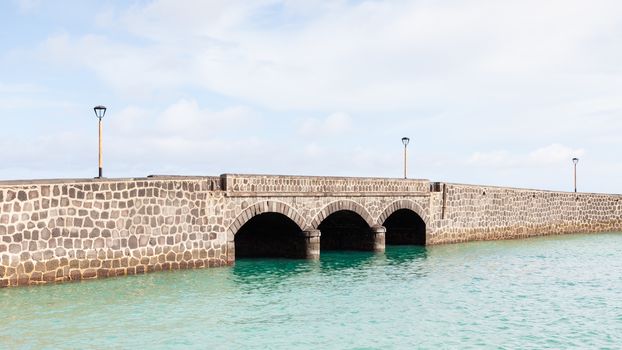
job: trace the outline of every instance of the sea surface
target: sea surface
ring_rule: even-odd
[[[361,252],[322,252],[321,261],[273,259],[239,260],[234,267],[164,272],[143,275],[33,287],[0,289],[0,348],[51,349],[109,349],[113,348],[186,349],[516,349],[613,349],[622,347],[622,233],[573,235],[507,241],[479,242],[431,247],[389,246],[384,254]]]

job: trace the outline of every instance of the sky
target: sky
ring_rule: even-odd
[[[622,193],[622,3],[618,0],[434,0],[394,1],[236,0],[73,1],[4,0],[0,4],[0,179],[77,178],[97,176],[97,121],[92,108],[101,104],[109,108],[103,120],[105,177],[140,177],[150,175],[217,175],[225,173],[401,177],[403,170],[403,137],[408,136],[408,177],[439,181],[559,190],[573,190],[573,157],[578,157],[578,191]]]

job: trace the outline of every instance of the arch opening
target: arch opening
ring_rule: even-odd
[[[387,245],[426,245],[426,225],[423,219],[415,212],[409,209],[399,209],[394,212],[384,221],[383,225],[386,229],[386,233],[385,240]]]
[[[299,226],[292,220],[283,214],[272,212],[256,215],[245,223],[234,236],[235,252],[235,258],[252,258],[269,257],[300,258],[306,256],[306,248],[305,239]]]
[[[320,250],[373,250],[373,236],[369,226],[365,220],[360,215],[353,211],[347,210],[339,210],[329,215],[322,221],[318,227],[321,233],[320,242]]]

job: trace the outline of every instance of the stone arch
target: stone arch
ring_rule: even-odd
[[[284,202],[274,201],[263,201],[252,204],[241,212],[227,229],[227,239],[229,242],[233,242],[234,236],[244,224],[257,215],[265,213],[277,213],[282,214],[298,225],[301,229],[304,228],[305,222],[304,218],[293,208]]]
[[[336,212],[343,210],[351,211],[357,213],[370,227],[375,225],[374,220],[365,207],[358,203],[350,200],[339,200],[330,203],[322,208],[315,216],[310,223],[310,228],[317,229],[324,219],[330,215]]]
[[[410,200],[399,200],[390,204],[381,214],[378,219],[379,224],[385,227],[385,241],[387,245],[414,245],[425,246],[428,240],[427,217],[424,213],[423,208],[417,203]]]
[[[411,210],[417,214],[424,222],[428,227],[428,218],[425,211],[420,204],[410,200],[397,200],[388,205],[385,209],[380,215],[377,221],[377,225],[382,225],[389,216],[398,210],[403,209],[407,209]]]

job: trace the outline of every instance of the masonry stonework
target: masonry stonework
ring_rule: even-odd
[[[332,214],[344,210],[355,213],[369,226],[370,241],[364,244],[369,250],[384,251],[386,229],[382,225],[391,214],[400,209],[412,211],[425,222],[425,244],[439,244],[479,240],[502,239],[561,233],[622,231],[622,195],[582,194],[437,183],[421,180],[365,178],[242,175],[226,174],[219,177],[156,177],[127,179],[0,181],[0,287],[136,274],[162,270],[224,266],[235,262],[235,234],[252,218],[263,213],[279,213],[291,219],[298,227],[305,246],[300,257],[319,258],[321,243],[320,224]]]
[[[431,232],[429,244],[453,243],[477,240],[493,240],[523,238],[546,235],[576,233],[617,232],[622,230],[622,195],[562,192],[456,184],[438,184],[438,192],[433,193],[430,200],[432,209],[430,213]]]

